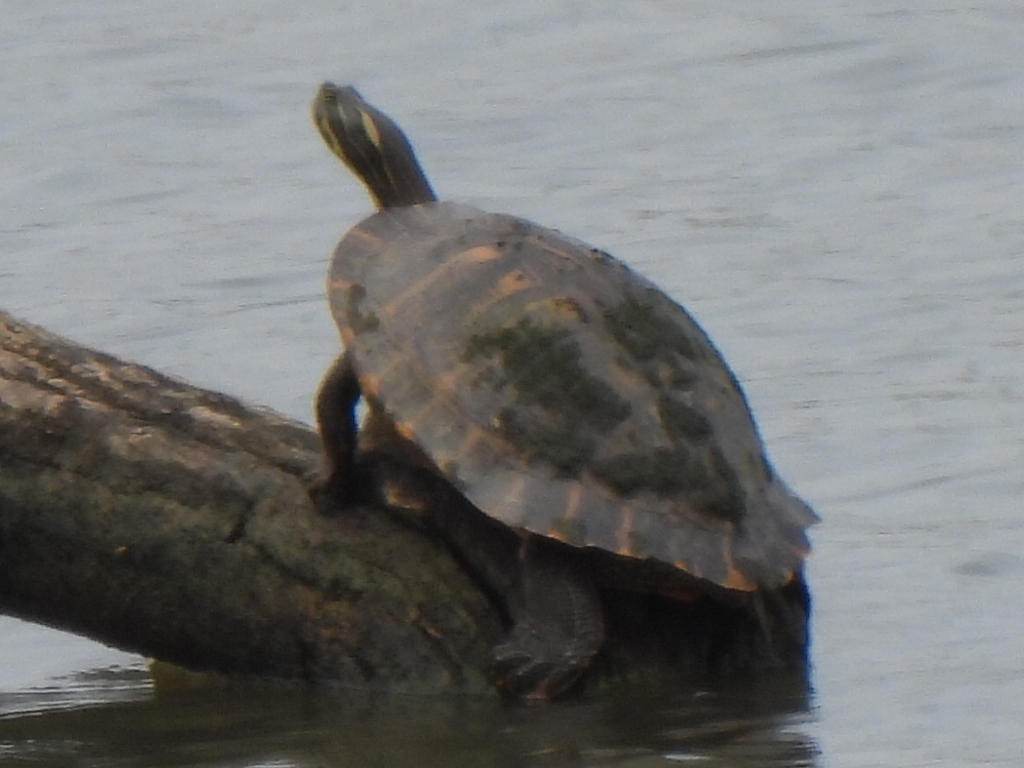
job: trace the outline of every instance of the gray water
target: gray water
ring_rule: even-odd
[[[804,765],[836,766],[1021,765],[1024,761],[1024,403],[1024,13],[1014,1],[969,3],[805,0],[524,0],[508,3],[223,0],[219,3],[1,0],[0,11],[0,307],[77,340],[309,421],[312,393],[339,345],[322,296],[328,254],[341,233],[371,210],[363,190],[322,147],[307,118],[307,102],[322,79],[353,83],[406,127],[441,195],[541,221],[611,251],[663,285],[701,320],[743,381],[778,470],[822,515],[809,572],[815,599],[813,696],[806,707],[771,692],[683,691],[636,700],[517,710],[477,701],[389,701],[307,696],[281,691],[165,694],[153,689],[141,658],[11,619],[0,619],[0,764],[262,766],[419,765]]]

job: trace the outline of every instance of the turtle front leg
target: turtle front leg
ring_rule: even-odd
[[[318,428],[325,456],[325,467],[322,475],[311,483],[310,495],[321,508],[330,509],[355,503],[359,497],[357,493],[359,486],[355,455],[356,451],[357,429],[355,417],[355,406],[361,394],[359,383],[350,354],[346,352],[337,358],[323,379],[316,398],[315,410]]]
[[[587,670],[600,650],[605,638],[604,616],[599,596],[590,576],[565,552],[531,534],[523,538],[520,553],[521,575],[520,588],[510,601],[509,609],[515,624],[505,639],[495,647],[493,672],[497,685],[507,693],[527,699],[552,699],[568,691]]]

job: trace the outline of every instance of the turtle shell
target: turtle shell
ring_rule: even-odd
[[[741,387],[705,333],[682,307],[618,260],[579,241],[515,217],[487,213],[462,204],[438,202],[388,210],[367,218],[346,235],[335,251],[328,284],[332,312],[357,370],[363,396],[430,459],[436,469],[484,513],[518,530],[638,559],[653,558],[730,589],[748,590],[785,584],[799,568],[809,548],[804,529],[818,519],[806,504],[791,494],[769,465]]]

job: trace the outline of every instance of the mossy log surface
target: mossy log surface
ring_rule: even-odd
[[[399,691],[492,691],[486,675],[492,648],[506,629],[501,600],[485,593],[435,532],[383,509],[362,507],[327,516],[311,503],[306,487],[322,461],[318,437],[309,427],[274,413],[85,348],[0,312],[0,612],[50,625],[192,669]],[[802,578],[751,606],[709,600],[683,603],[629,593],[604,593],[609,637],[596,679],[702,672],[712,669],[787,668],[805,674],[808,602]]]

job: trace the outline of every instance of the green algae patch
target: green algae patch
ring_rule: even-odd
[[[376,331],[380,326],[380,321],[377,315],[371,310],[363,311],[360,305],[366,296],[366,290],[361,285],[355,284],[348,288],[345,306],[346,324],[357,334]]]
[[[564,417],[540,423],[530,417],[533,413],[525,409],[520,413],[511,408],[505,408],[498,415],[498,427],[502,436],[524,453],[530,461],[542,461],[554,467],[563,476],[575,476],[591,461],[596,449],[596,441],[589,430],[579,428]]]
[[[495,366],[493,385],[498,390],[506,390],[510,405],[498,414],[498,426],[505,437],[531,460],[545,461],[563,474],[575,475],[592,457],[599,436],[605,435],[630,415],[631,405],[610,385],[584,367],[581,347],[569,330],[542,326],[525,316],[510,325],[470,337],[461,356],[466,363],[486,358]]]
[[[658,415],[666,432],[673,441],[686,441],[705,442],[712,436],[713,428],[710,420],[697,409],[675,398],[665,395],[660,395],[656,406]]]
[[[738,477],[718,449],[691,451],[679,447],[658,449],[648,452],[630,452],[592,463],[591,471],[597,480],[621,496],[626,496],[646,491],[665,497],[684,495],[696,507],[716,517],[734,522],[741,520],[745,510],[744,493]]]
[[[607,432],[630,415],[630,405],[607,383],[587,370],[583,365],[581,348],[568,330],[542,327],[526,316],[509,326],[485,333],[473,335],[467,343],[463,357],[467,363],[484,356],[497,360],[504,374],[501,385],[513,389],[521,402],[542,407],[554,418],[565,418],[588,423],[599,431]]]
[[[620,495],[626,496],[636,492],[646,490],[661,495],[669,495],[685,490],[690,487],[706,484],[706,477],[700,464],[693,461],[685,450],[665,448],[647,452],[631,452],[596,462],[591,471],[599,481]]]
[[[605,312],[603,317],[606,328],[615,339],[633,358],[642,363],[650,361],[670,350],[688,359],[694,359],[700,356],[701,350],[684,328],[673,318],[666,317],[658,311],[654,304],[630,299]]]

